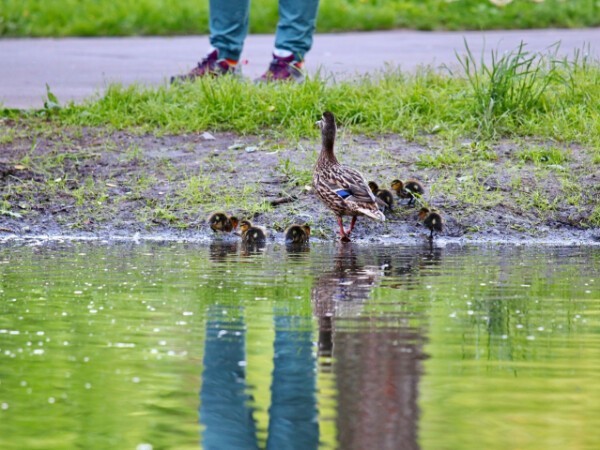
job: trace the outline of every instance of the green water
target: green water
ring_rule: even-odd
[[[256,254],[231,244],[110,244],[7,245],[0,247],[0,449],[243,449],[247,448],[446,449],[600,449],[600,248],[472,247],[443,248],[312,244],[310,251],[291,251],[276,245]]]

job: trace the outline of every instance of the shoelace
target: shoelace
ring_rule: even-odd
[[[212,54],[204,58],[199,62],[198,63],[197,67],[198,69],[202,69],[207,68],[205,67],[212,68],[216,64],[217,60],[216,58],[212,57]]]
[[[269,67],[269,71],[271,72],[275,75],[277,75],[287,69],[290,64],[291,66],[291,62],[286,61],[282,59],[276,58],[274,58],[271,62]]]

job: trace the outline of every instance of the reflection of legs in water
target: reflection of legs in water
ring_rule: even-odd
[[[244,364],[239,364],[245,360],[245,332],[242,318],[229,319],[221,313],[222,308],[208,310],[207,316],[203,380],[200,395],[200,422],[205,427],[201,446],[205,449],[258,449],[256,441],[256,426],[252,416],[252,410],[247,406],[249,398],[246,392]]]
[[[269,412],[270,417],[268,434],[267,449],[297,449],[308,450],[317,448],[319,439],[315,390],[316,386],[315,360],[313,353],[311,322],[311,318],[275,316],[274,366],[273,379],[271,389],[271,406]]]
[[[332,316],[324,316],[318,318],[319,322],[318,348],[319,366],[322,369],[331,367],[331,359],[333,350],[332,327]]]

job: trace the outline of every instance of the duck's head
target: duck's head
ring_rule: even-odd
[[[324,136],[328,135],[334,137],[336,130],[336,121],[333,113],[327,111],[322,114],[322,119],[316,122],[316,123],[320,128]]]
[[[418,215],[419,220],[424,220],[430,212],[431,212],[429,208],[425,207],[423,207],[419,210]]]
[[[311,230],[310,226],[307,224],[305,224],[300,227],[303,229],[307,236],[310,236]]]
[[[378,184],[376,182],[372,181],[371,180],[368,184],[369,187],[374,194],[376,194],[379,190]]]
[[[402,181],[398,179],[392,180],[391,187],[394,191],[399,192],[403,190],[404,186]]]
[[[229,219],[231,223],[232,227],[232,229],[236,229],[239,223],[239,219],[237,217],[233,216],[232,215]]]
[[[247,232],[252,226],[251,222],[247,220],[241,220],[243,221],[239,222],[240,229],[242,232],[243,233]]]

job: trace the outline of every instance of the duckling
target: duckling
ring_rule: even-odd
[[[207,218],[207,222],[212,230],[215,232],[224,232],[229,233],[233,231],[237,228],[238,224],[238,219],[234,216],[228,216],[224,213],[220,212],[214,212]]]
[[[434,231],[440,233],[443,229],[443,219],[441,215],[438,211],[434,209],[430,210],[429,208],[424,207],[419,210],[418,216],[419,220],[423,222],[424,226],[430,230],[430,234],[429,239],[432,240]]]
[[[242,220],[240,223],[240,228],[241,232],[242,242],[248,244],[253,244],[264,243],[266,240],[266,231],[261,227],[253,226],[251,222],[247,220]]]
[[[358,216],[365,216],[378,221],[385,221],[385,215],[380,211],[376,198],[370,190],[365,179],[361,173],[350,167],[340,164],[335,155],[334,148],[337,127],[334,115],[327,111],[322,114],[322,119],[316,123],[321,128],[322,146],[313,174],[313,184],[315,192],[320,199],[336,216],[340,232],[341,241],[350,242],[350,235],[354,228]],[[345,231],[343,223],[343,216],[352,216],[349,229]]]
[[[376,197],[383,202],[382,207],[391,211],[393,208],[394,203],[393,194],[388,190],[384,189],[380,189],[377,183],[373,181],[369,181],[368,185],[371,190]]]
[[[394,179],[391,184],[391,188],[396,191],[398,198],[409,198],[408,205],[411,205],[415,203],[415,201],[423,195],[425,191],[423,185],[419,181],[414,179],[410,179],[404,182],[398,179]]]
[[[285,232],[285,239],[286,243],[299,244],[304,244],[308,243],[310,235],[311,230],[308,224],[302,225],[292,225],[287,228]]]

